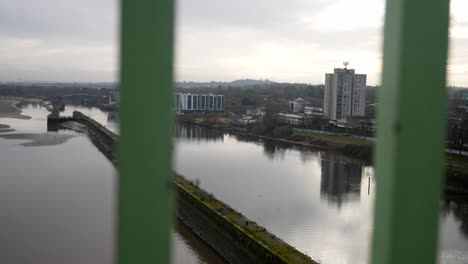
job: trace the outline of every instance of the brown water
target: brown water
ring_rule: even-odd
[[[116,170],[88,139],[85,135],[71,131],[47,132],[46,118],[48,111],[38,105],[26,105],[22,114],[31,116],[31,120],[24,120],[8,118],[0,118],[0,123],[9,125],[17,131],[10,133],[0,133],[0,264],[88,264],[92,263],[107,264],[114,263],[115,219],[115,206]],[[191,263],[222,263],[221,258],[183,226],[176,225],[172,234],[173,255],[173,264]],[[115,130],[117,126],[105,113],[96,108],[88,108],[67,106],[67,114],[77,109]]]
[[[176,130],[175,168],[190,179],[199,179],[202,187],[243,213],[289,243],[322,263],[367,263],[372,232],[372,213],[375,188],[374,169],[367,164],[329,151],[307,149],[254,140],[197,127],[179,126]],[[115,226],[114,222],[116,177],[114,168],[84,135],[71,131],[47,132],[46,121],[47,111],[37,105],[27,105],[22,114],[32,116],[30,120],[0,118],[0,124],[6,124],[17,130],[0,138],[0,263],[14,264],[19,263],[114,263]],[[468,202],[461,200],[447,200],[442,203],[440,237],[440,263],[468,263]],[[183,226],[177,224],[172,235],[173,253],[173,263],[221,263],[222,259]],[[117,132],[118,125],[100,109],[66,106],[67,116],[76,108]]]

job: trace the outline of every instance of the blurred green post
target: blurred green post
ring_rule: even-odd
[[[377,188],[375,210],[372,264],[436,263],[439,208],[444,170],[444,157],[447,112],[446,81],[446,70],[449,14],[449,0],[387,0],[385,24],[383,73],[382,86],[379,90],[378,121],[378,132],[376,150],[376,166]]]
[[[117,255],[119,264],[170,263],[170,233],[173,217],[173,182],[171,165],[173,120],[172,104],[173,100],[173,56],[174,4],[172,0],[121,0],[120,74],[121,104],[121,125],[118,152],[119,183],[118,190],[118,236]]]

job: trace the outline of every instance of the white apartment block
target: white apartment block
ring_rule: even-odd
[[[180,93],[175,94],[175,108],[178,113],[189,112],[195,112],[199,111],[204,112],[220,112],[224,111],[224,95],[208,94],[202,94]]]
[[[355,69],[339,68],[335,68],[333,73],[327,73],[325,76],[324,105],[324,114],[327,119],[344,121],[351,116],[365,116],[366,92],[366,74],[355,74]]]

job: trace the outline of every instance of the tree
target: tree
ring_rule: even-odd
[[[264,123],[265,129],[267,132],[271,132],[275,129],[278,124],[276,116],[280,111],[279,107],[269,101],[266,103],[265,110]]]
[[[248,97],[243,97],[242,101],[241,99],[241,104],[244,106],[256,106],[256,102],[255,102]]]

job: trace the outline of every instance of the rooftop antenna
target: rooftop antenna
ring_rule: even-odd
[[[347,67],[349,64],[349,62],[345,61],[344,60],[343,64],[345,67],[346,70],[347,68]]]

